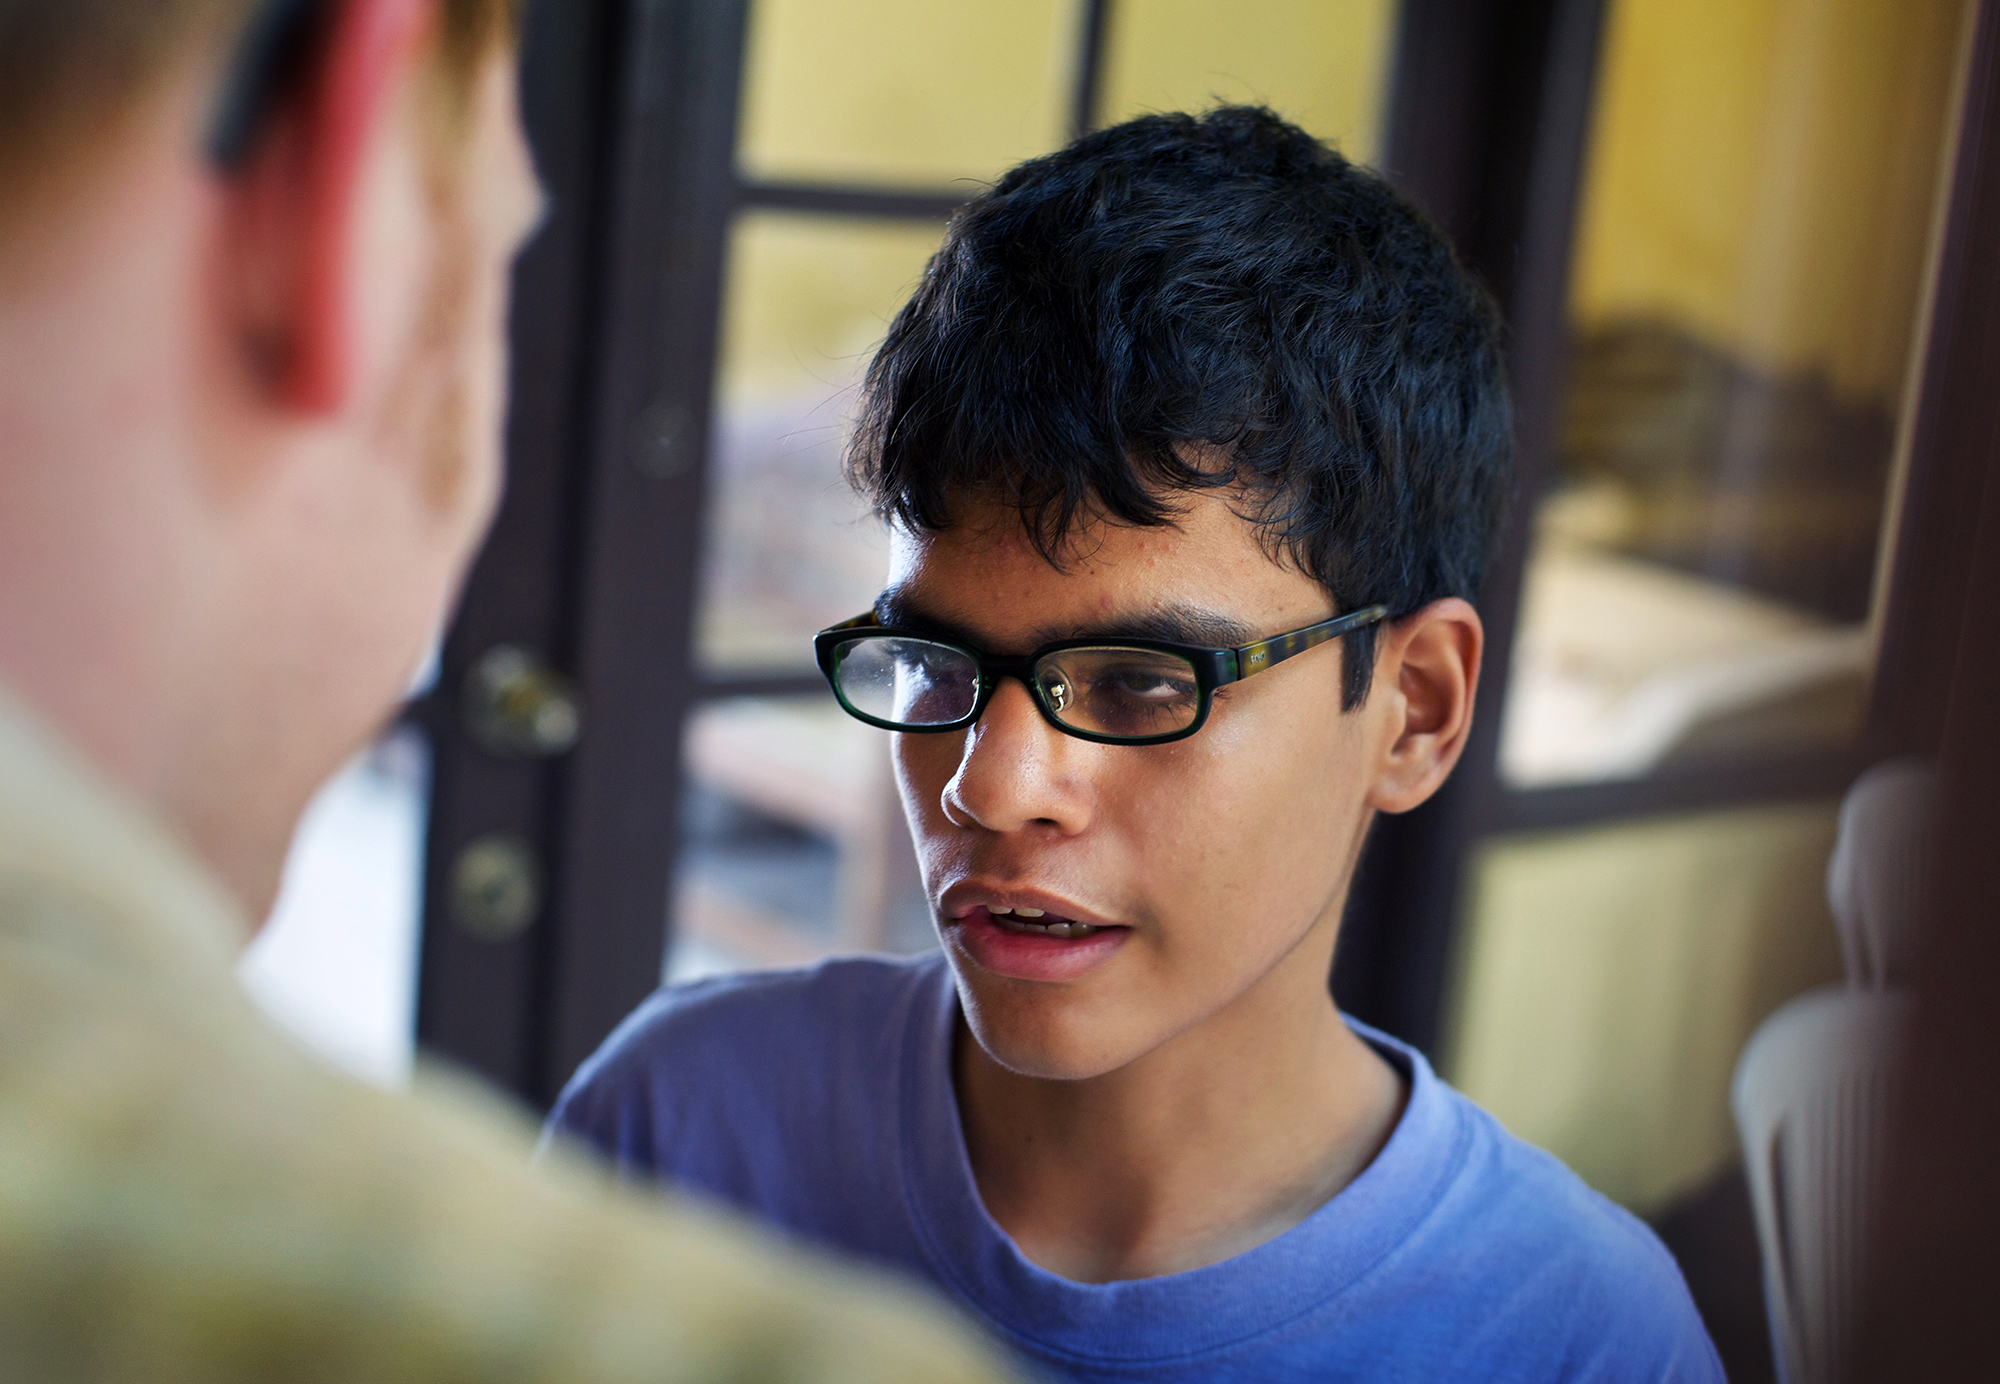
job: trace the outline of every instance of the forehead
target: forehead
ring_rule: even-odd
[[[898,530],[892,535],[890,585],[900,602],[998,638],[1064,626],[1083,631],[1115,621],[1146,617],[1170,610],[1200,610],[1259,632],[1324,618],[1332,604],[1318,584],[1272,551],[1229,493],[1211,492],[1185,496],[1179,520],[1170,526],[1142,527],[1097,522],[1071,535],[1053,564],[1039,551],[1011,506],[968,502],[955,513],[952,527],[933,534]]]

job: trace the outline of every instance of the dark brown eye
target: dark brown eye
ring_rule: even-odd
[[[1191,664],[1174,654],[1111,646],[1066,650],[1046,657],[1038,671],[1038,682],[1050,707],[1064,724],[1096,734],[1122,738],[1141,739],[1172,733],[1192,724],[1200,708],[1199,684]]]

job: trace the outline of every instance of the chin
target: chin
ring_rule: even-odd
[[[963,1011],[976,1042],[993,1061],[1019,1076],[1048,1081],[1085,1081],[1116,1071],[1156,1045],[1134,1041],[1113,1016],[1102,1012],[1103,1001],[1092,1002],[1059,987],[987,977],[969,977],[954,959]]]

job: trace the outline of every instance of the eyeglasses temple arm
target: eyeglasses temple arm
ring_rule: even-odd
[[[1384,619],[1389,612],[1385,605],[1371,605],[1319,624],[1234,649],[1238,679],[1245,678],[1326,642]]]

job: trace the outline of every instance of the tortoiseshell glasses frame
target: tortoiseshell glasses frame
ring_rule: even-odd
[[[947,733],[977,724],[1004,678],[1022,681],[1048,724],[1068,735],[1095,743],[1141,745],[1166,743],[1194,735],[1207,720],[1216,688],[1254,675],[1299,654],[1388,617],[1386,606],[1371,605],[1332,619],[1234,648],[1214,648],[1143,639],[1081,638],[1052,642],[1023,657],[1001,657],[957,640],[884,625],[870,612],[820,632],[814,639],[817,660],[844,711],[867,724],[903,733]]]

